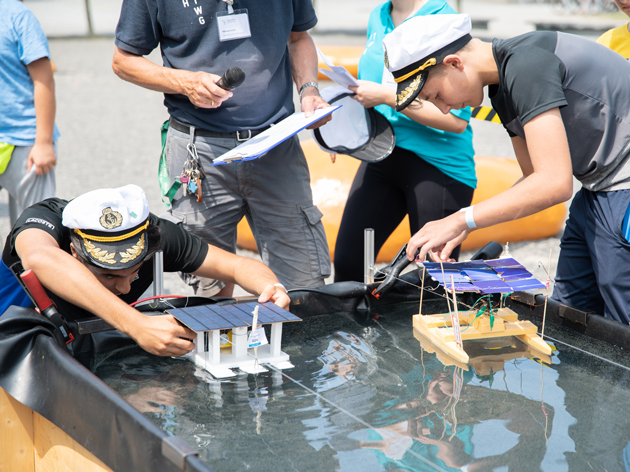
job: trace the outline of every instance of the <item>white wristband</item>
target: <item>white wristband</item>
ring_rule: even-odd
[[[279,287],[283,289],[284,291],[288,293],[288,291],[284,285],[280,283],[279,283],[272,284],[276,287]]]
[[[468,228],[471,229],[476,229],[477,227],[476,223],[475,223],[473,215],[473,211],[474,205],[471,206],[463,208],[459,211],[464,212],[465,212],[465,220]]]

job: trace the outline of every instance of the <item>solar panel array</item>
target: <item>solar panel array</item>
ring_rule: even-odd
[[[227,329],[252,326],[254,307],[259,306],[258,319],[258,325],[282,322],[302,321],[298,317],[270,302],[262,303],[252,302],[248,303],[225,305],[204,305],[192,307],[170,309],[166,311],[179,321],[194,331],[199,332],[221,329]]]
[[[541,288],[545,288],[544,284],[534,278],[530,272],[513,258],[506,258],[486,261],[471,261],[451,263],[424,263],[424,266],[432,277],[442,285],[450,289],[452,276],[455,291],[476,291],[484,294],[495,293],[503,293]]]

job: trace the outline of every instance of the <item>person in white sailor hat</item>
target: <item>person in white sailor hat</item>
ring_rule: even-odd
[[[428,251],[433,251],[436,258],[448,260],[452,249],[461,243],[472,230],[527,216],[571,198],[573,194],[573,176],[583,184],[573,199],[562,239],[553,295],[555,299],[583,310],[600,314],[628,325],[630,317],[630,198],[630,63],[617,53],[588,39],[560,32],[539,31],[489,43],[469,38],[470,20],[466,14],[414,18],[407,21],[384,39],[389,68],[397,83],[397,109],[405,109],[416,97],[433,102],[444,114],[455,108],[480,105],[484,97],[483,88],[487,86],[492,105],[509,135],[523,175],[510,189],[453,215],[427,224],[410,239],[407,250],[409,260],[417,255],[422,261]]]
[[[418,17],[451,15],[456,12],[444,0],[391,0],[375,7],[370,15],[367,28],[368,41],[359,62],[358,72],[359,86],[348,88],[355,94],[344,101],[344,106],[334,113],[330,125],[319,129],[320,134],[337,133],[341,142],[349,140],[349,135],[341,124],[343,113],[352,103],[364,113],[368,111],[378,116],[395,131],[395,145],[386,159],[370,162],[362,162],[354,177],[336,240],[334,264],[335,281],[363,281],[363,248],[355,242],[361,240],[364,228],[373,228],[375,232],[374,250],[376,254],[408,214],[408,227],[412,235],[428,222],[448,216],[471,203],[476,183],[472,128],[469,123],[471,116],[470,108],[456,109],[445,115],[431,103],[418,101],[401,112],[396,111],[396,83],[391,73],[384,66],[384,52],[382,42],[387,34],[398,29],[400,25]],[[320,93],[332,105],[331,99],[325,95],[331,86]],[[453,251],[453,257],[458,257],[459,247]],[[349,117],[345,122],[357,123]]]
[[[7,239],[0,265],[0,315],[9,305],[30,306],[30,301],[13,275],[21,268],[32,270],[57,306],[59,313],[71,321],[96,315],[135,340],[142,348],[154,354],[166,356],[180,356],[194,349],[195,332],[179,323],[170,315],[148,317],[128,305],[140,298],[153,281],[153,265],[150,257],[158,250],[163,250],[164,271],[191,273],[236,283],[248,291],[259,295],[259,302],[271,301],[287,309],[291,299],[270,269],[260,262],[232,254],[203,242],[180,226],[151,214],[144,191],[134,184],[118,188],[94,190],[69,201],[56,198],[47,199],[26,209],[18,219]]]
[[[416,98],[426,82],[431,70],[443,62],[445,58],[463,48],[471,39],[471,21],[468,15],[447,14],[428,17],[416,17],[409,20],[386,36],[383,42],[385,57],[385,65],[392,74],[397,87],[396,102],[396,110],[401,111],[410,105]],[[465,108],[463,105],[456,108]]]

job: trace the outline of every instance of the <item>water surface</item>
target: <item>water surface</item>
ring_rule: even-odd
[[[472,358],[469,366],[444,365],[434,354],[423,350],[413,330],[411,316],[418,308],[408,305],[389,312],[321,316],[284,326],[283,350],[290,355],[294,369],[251,375],[245,374],[217,381],[186,359],[156,358],[137,348],[127,349],[105,360],[96,371],[99,377],[163,429],[180,437],[199,450],[201,458],[215,471],[376,471],[395,470],[418,471],[520,471],[630,471],[630,370],[625,352],[560,328],[546,327],[547,340],[554,348],[552,358],[536,359],[518,339],[507,338],[487,344],[469,343],[467,349]],[[428,303],[426,310],[443,311],[442,304]]]

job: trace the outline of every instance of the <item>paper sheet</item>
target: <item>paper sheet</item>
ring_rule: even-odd
[[[317,48],[317,53],[322,60],[330,69],[330,70],[322,68],[318,71],[333,81],[340,85],[345,87],[354,86],[360,86],[359,82],[342,66],[336,66]]]
[[[260,134],[238,146],[227,153],[217,158],[213,161],[212,165],[219,165],[233,162],[256,159],[283,142],[300,131],[333,112],[341,107],[341,105],[315,110],[311,117],[305,118],[304,113],[296,113],[286,118]]]

